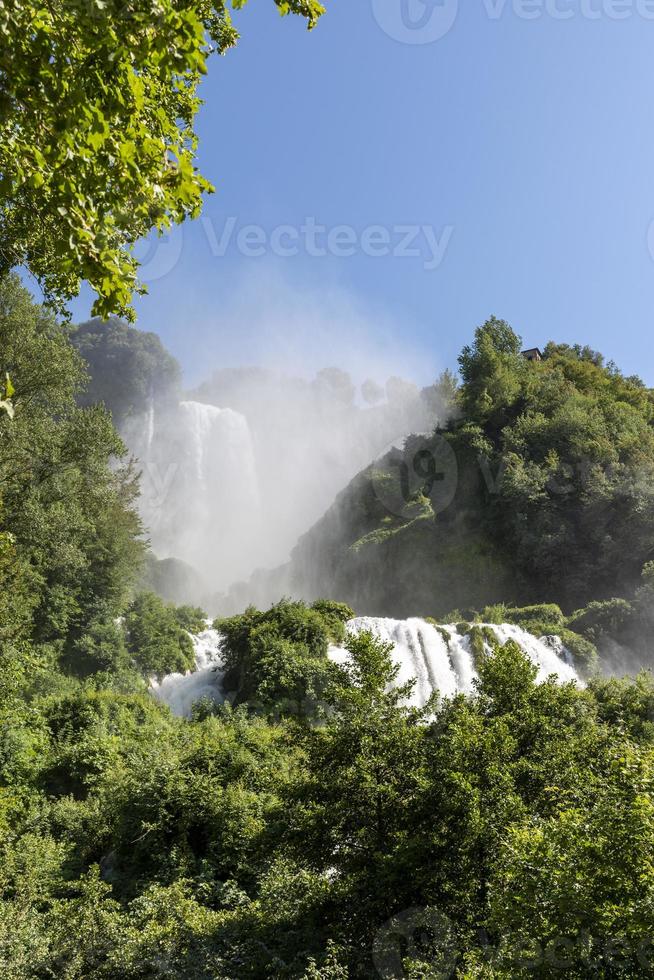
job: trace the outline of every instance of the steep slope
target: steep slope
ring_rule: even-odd
[[[643,568],[654,553],[654,397],[637,378],[626,378],[593,350],[549,344],[538,362],[521,357],[521,341],[504,322],[493,319],[477,331],[474,346],[464,349],[460,361],[463,383],[458,393],[458,417],[430,436],[409,436],[402,450],[393,450],[361,473],[337,499],[325,516],[296,546],[289,569],[289,591],[310,598],[321,595],[345,601],[364,614],[403,617],[413,615],[441,616],[453,609],[477,608],[499,600],[520,605],[555,601],[569,612],[591,601],[634,592]]]
[[[470,511],[453,507],[440,513],[435,511],[428,495],[419,495],[398,513],[389,512],[388,495],[379,493],[382,485],[387,489],[397,482],[405,454],[394,450],[359,475],[338,497],[333,506],[315,527],[301,539],[293,554],[289,572],[289,588],[292,593],[310,598],[325,596],[347,602],[354,608],[368,615],[385,615],[402,618],[414,615],[443,615],[455,608],[475,608],[510,597],[516,592],[510,566],[493,553],[493,545]]]

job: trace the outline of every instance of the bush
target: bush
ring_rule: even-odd
[[[588,676],[596,671],[599,664],[598,651],[594,644],[584,637],[573,631],[567,628],[556,631],[558,635],[573,658],[575,669],[584,676]]]
[[[175,617],[180,627],[190,633],[195,634],[201,633],[207,629],[207,615],[200,607],[196,607],[189,605],[182,605],[175,608]]]
[[[143,674],[159,678],[171,673],[184,672],[194,667],[194,650],[192,641],[188,633],[180,626],[176,609],[167,605],[157,596],[152,593],[140,593],[133,602],[126,613],[125,622],[127,647],[137,667]]]
[[[331,667],[327,656],[330,643],[343,641],[346,621],[354,616],[352,610],[342,603],[322,600],[309,607],[305,603],[283,600],[264,613],[251,607],[242,615],[215,621],[215,627],[224,637],[223,660],[226,671],[224,683],[226,689],[236,693],[236,703],[248,702],[282,714],[303,714],[319,700],[331,675]]]
[[[617,636],[633,614],[633,606],[625,599],[615,598],[605,601],[591,602],[587,607],[574,613],[568,620],[568,626],[576,632],[580,633],[595,644],[605,635]]]
[[[80,637],[71,642],[70,647],[63,659],[63,665],[77,676],[87,676],[101,672],[115,672],[128,663],[128,657],[123,629],[120,624],[112,621],[101,620],[90,625]]]

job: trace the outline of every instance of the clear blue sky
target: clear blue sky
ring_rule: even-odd
[[[185,225],[181,238],[146,254],[153,277],[149,296],[138,303],[139,327],[157,330],[195,381],[212,367],[277,359],[282,363],[352,363],[363,374],[369,358],[425,381],[436,369],[455,365],[457,353],[476,327],[493,313],[510,321],[530,347],[554,340],[592,344],[654,387],[654,263],[648,247],[648,229],[654,217],[654,22],[642,15],[646,0],[550,0],[537,19],[524,19],[509,1],[463,0],[450,32],[430,44],[405,43],[389,35],[404,33],[414,41],[419,31],[401,27],[401,4],[416,18],[423,13],[429,30],[439,29],[454,11],[454,0],[427,7],[419,0],[325,0],[329,12],[311,35],[296,18],[279,19],[271,0],[257,0],[238,16],[241,46],[213,63],[201,90],[206,103],[199,120],[201,170],[218,186],[204,209],[208,224]],[[280,224],[299,229],[308,216],[327,228],[349,225],[358,237],[354,255],[309,256],[303,239],[292,257],[243,255],[233,240],[244,225],[259,224],[268,237]],[[438,268],[424,268],[432,253],[420,237],[421,257],[364,255],[360,235],[371,226],[381,226],[397,246],[396,226],[428,226],[447,246]],[[224,256],[212,254],[211,231],[219,240],[228,217],[236,218],[234,237]],[[72,306],[77,319],[88,314],[87,294]],[[553,9],[573,12],[569,20],[552,17]]]

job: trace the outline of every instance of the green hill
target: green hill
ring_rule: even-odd
[[[634,593],[644,566],[654,555],[654,394],[636,377],[626,377],[591,349],[549,343],[538,361],[522,355],[522,341],[505,322],[493,318],[477,331],[473,345],[464,349],[459,359],[462,383],[453,399],[449,423],[431,434],[408,436],[402,449],[393,449],[358,476],[338,498],[322,520],[298,543],[290,567],[290,589],[301,594],[328,596],[347,602],[363,613],[392,616],[425,615],[441,616],[454,609],[478,608],[500,601],[521,605],[555,601],[569,613],[590,601]]]

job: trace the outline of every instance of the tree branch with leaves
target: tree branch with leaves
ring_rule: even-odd
[[[225,54],[239,39],[229,10],[245,7],[246,0],[131,0],[0,0],[0,274],[25,265],[38,281],[49,303],[61,312],[86,280],[98,294],[92,313],[105,317],[113,313],[133,319],[132,297],[147,290],[138,280],[138,264],[133,251],[135,243],[154,229],[161,233],[200,212],[203,195],[214,190],[195,165],[198,142],[193,123],[200,104],[197,88],[211,54]],[[312,29],[324,11],[318,0],[274,0],[281,15],[296,14]]]

